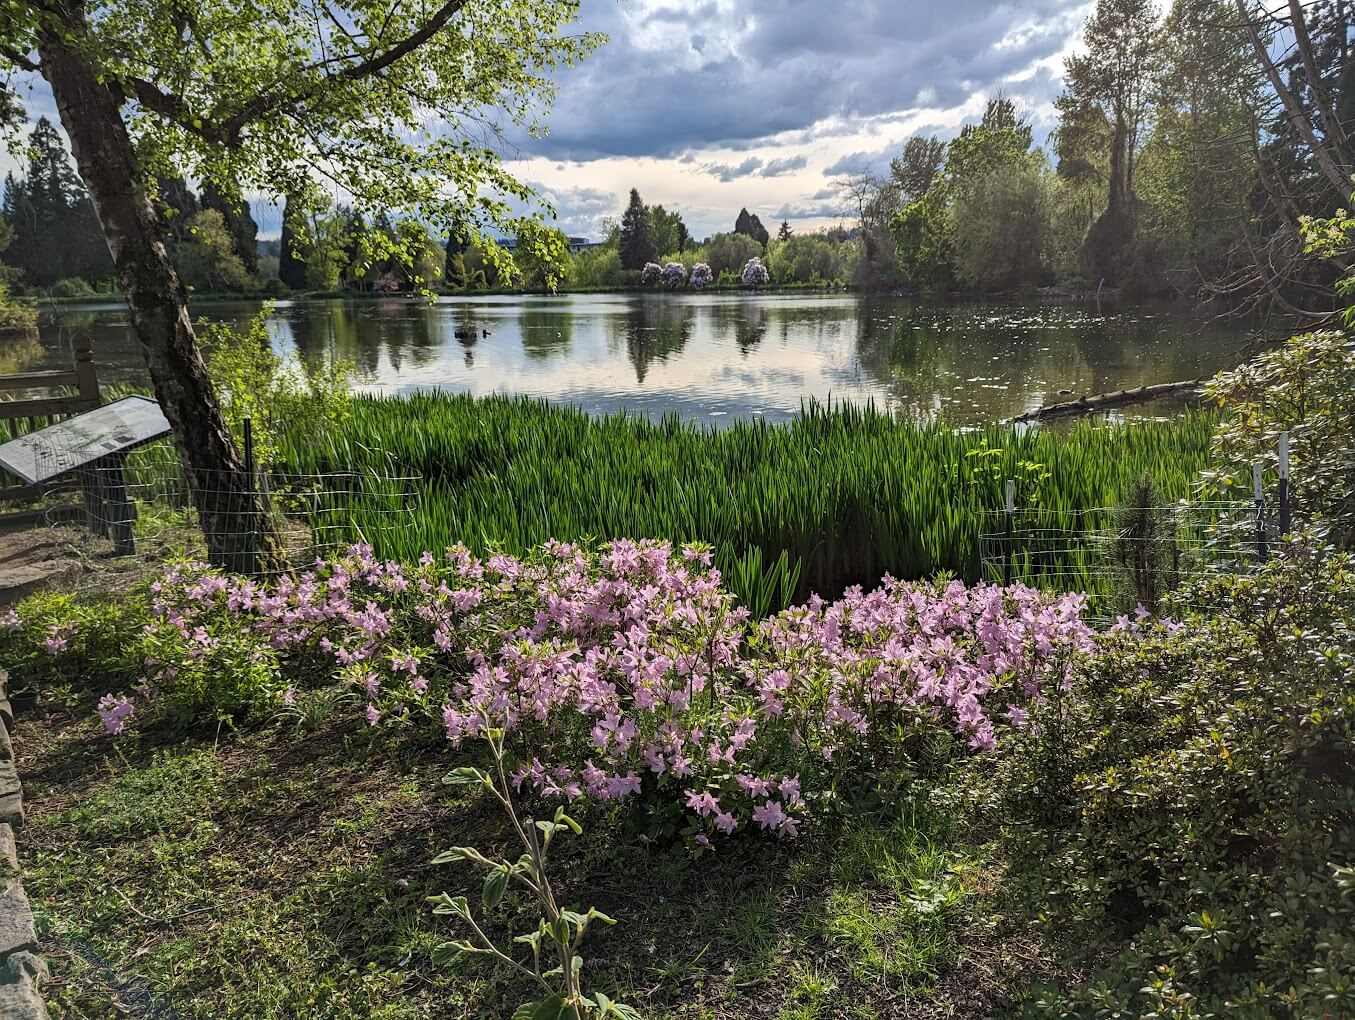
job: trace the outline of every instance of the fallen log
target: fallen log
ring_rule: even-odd
[[[1037,422],[1061,417],[1095,413],[1163,398],[1189,395],[1200,392],[1206,380],[1197,379],[1166,383],[1154,384],[1090,396],[1083,396],[1073,400],[1043,406],[1010,419],[1008,424]]]

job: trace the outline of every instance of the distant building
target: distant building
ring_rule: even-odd
[[[602,242],[593,241],[586,237],[578,236],[569,236],[568,241],[568,250],[572,253],[577,253],[584,250],[600,246]],[[498,242],[505,250],[512,252],[516,250],[519,241],[515,238],[501,238]]]

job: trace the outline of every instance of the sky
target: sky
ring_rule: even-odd
[[[1034,122],[1037,141],[1045,138],[1054,123],[1053,99],[1059,92],[1064,61],[1078,44],[1091,3],[1080,0],[582,0],[580,29],[606,33],[610,39],[583,63],[558,74],[558,92],[542,138],[518,140],[505,150],[508,168],[556,206],[560,227],[570,234],[599,238],[607,218],[619,218],[631,187],[638,188],[645,202],[679,210],[695,238],[731,229],[740,207],[747,207],[771,229],[784,218],[801,233],[848,219],[835,179],[860,169],[884,172],[910,134],[950,136],[981,115],[986,99],[1000,91],[1018,102]],[[40,81],[27,96],[30,117],[55,116],[50,96]],[[255,206],[261,237],[278,236],[281,215],[274,208]]]
[[[561,77],[546,139],[530,141],[510,167],[556,204],[562,229],[596,237],[604,217],[619,217],[630,187],[637,187],[646,202],[681,211],[694,237],[731,229],[741,206],[757,214],[771,228],[784,218],[800,231],[838,223],[846,213],[833,180],[856,170],[884,171],[912,133],[951,136],[982,113],[986,99],[1000,91],[1018,101],[1035,122],[1037,140],[1046,137],[1054,122],[1053,100],[1060,90],[1064,60],[1079,43],[1090,3],[1061,0],[744,0],[582,0],[582,28],[608,33],[609,42]]]

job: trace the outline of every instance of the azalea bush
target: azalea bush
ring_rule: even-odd
[[[596,552],[554,541],[522,559],[499,554],[481,561],[461,546],[413,565],[378,561],[365,546],[269,586],[195,565],[179,565],[149,587],[145,621],[130,653],[141,668],[133,684],[107,692],[110,731],[162,718],[266,716],[337,683],[355,694],[361,715],[373,729],[434,726],[455,746],[484,737],[487,719],[506,734],[515,784],[555,800],[638,801],[649,836],[704,844],[747,827],[792,838],[808,816],[890,782],[905,782],[938,746],[987,751],[1064,677],[1071,658],[1092,644],[1081,597],[956,582],[887,582],[869,594],[853,588],[837,603],[815,599],[754,626],[721,581],[706,547],[617,540]]]
[[[652,286],[656,284],[661,280],[663,273],[663,267],[656,263],[652,262],[647,262],[644,266],[641,272],[641,283],[645,286]]]
[[[694,265],[689,277],[689,284],[693,289],[700,290],[712,283],[714,279],[714,275],[709,265],[705,263],[699,263]]]
[[[744,264],[740,278],[744,286],[759,286],[768,284],[770,280],[769,272],[760,257],[752,257]]]
[[[663,286],[671,290],[682,286],[686,280],[687,275],[685,266],[681,262],[673,261],[665,264],[660,274],[659,281]]]
[[[1294,1018],[1355,1016],[1355,904],[1348,879],[1355,860],[1355,737],[1355,559],[1297,548],[1253,575],[1191,584],[1173,597],[1190,612],[1177,621],[1126,620],[1076,667],[1067,690],[1056,689],[1033,709],[1026,727],[984,759],[974,761],[968,788],[980,830],[1010,857],[1009,886],[1071,952],[1080,980],[1039,993],[1032,1004],[1037,1015],[1093,1018],[1119,1016]]]

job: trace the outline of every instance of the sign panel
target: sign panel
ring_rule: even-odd
[[[81,414],[0,445],[0,466],[31,484],[45,482],[110,455],[125,451],[170,433],[170,426],[157,402],[144,397],[131,396]]]

